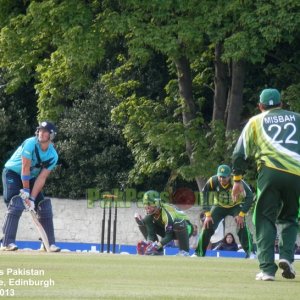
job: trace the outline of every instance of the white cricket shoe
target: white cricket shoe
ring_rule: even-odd
[[[3,251],[14,251],[18,250],[18,246],[16,244],[12,243],[8,244],[10,245],[5,246],[1,246],[0,250]]]
[[[50,252],[60,252],[61,250],[62,249],[54,244],[53,244],[51,245],[50,246]]]
[[[177,254],[176,256],[186,256],[184,257],[190,256],[189,253],[189,252],[182,250],[180,250]]]
[[[288,260],[284,259],[280,259],[279,262],[279,269],[280,267],[283,271],[282,272],[282,277],[286,278],[287,279],[294,279],[296,274],[296,273],[292,264]]]
[[[275,280],[275,276],[267,274],[268,273],[261,272],[257,274],[256,275],[255,280],[269,281],[273,281]]]
[[[51,245],[50,246],[50,252],[60,252],[61,250],[62,249],[54,244],[53,244]],[[43,243],[42,243],[40,248],[39,251],[41,251],[45,252],[46,250],[46,248],[45,248]]]

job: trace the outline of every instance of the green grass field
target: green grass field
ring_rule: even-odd
[[[5,252],[0,254],[0,299],[122,299],[240,299],[282,299],[298,299],[300,292],[300,275],[293,280],[287,280],[281,277],[280,271],[276,274],[276,282],[263,282],[253,280],[258,270],[257,260],[225,258],[198,258],[167,256],[163,257],[149,257],[133,255],[128,255],[68,253],[48,253],[20,252],[11,253]],[[34,286],[27,286],[29,278],[34,282]],[[299,261],[295,262],[296,269],[300,270],[300,263]],[[10,292],[15,294],[9,296]]]

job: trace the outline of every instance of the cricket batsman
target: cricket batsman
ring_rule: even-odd
[[[51,252],[57,252],[61,249],[55,245],[55,239],[54,235],[52,207],[50,199],[45,199],[42,190],[48,177],[57,164],[58,159],[58,155],[53,145],[53,141],[57,133],[56,127],[53,123],[46,121],[42,121],[39,125],[34,136],[27,139],[21,144],[6,163],[4,167],[2,175],[3,187],[3,197],[5,202],[8,207],[4,221],[3,228],[3,232],[2,245],[0,250],[5,251],[14,251],[18,249],[15,243],[19,220],[24,209],[36,211],[40,222],[46,232],[49,242]],[[21,197],[13,197],[18,195]]]

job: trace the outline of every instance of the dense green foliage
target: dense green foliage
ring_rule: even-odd
[[[35,120],[36,116],[36,97],[34,97],[34,90],[27,86],[25,86],[19,89],[18,92],[11,95],[6,95],[3,88],[5,84],[1,79],[0,81],[0,102],[0,160],[1,164],[5,162],[25,137],[29,136],[37,124]]]
[[[13,148],[35,128],[37,120],[48,119],[55,121],[60,129],[57,144],[62,163],[51,178],[49,190],[54,195],[78,197],[83,196],[87,187],[110,189],[123,183],[144,189],[151,188],[164,189],[175,185],[197,182],[197,189],[201,188],[201,182],[214,173],[219,163],[230,163],[231,152],[240,129],[250,116],[257,113],[256,104],[261,88],[273,86],[281,90],[286,107],[299,111],[300,47],[300,4],[296,1],[273,0],[268,2],[235,0],[227,1],[168,0],[164,1],[133,0],[119,1],[69,1],[65,0],[25,1],[0,0],[0,58],[1,80],[0,96],[1,132],[1,163],[6,160]],[[255,170],[251,166],[246,178],[253,183]]]
[[[122,183],[126,182],[127,172],[131,164],[132,158],[130,152],[126,147],[119,128],[113,124],[110,119],[112,108],[117,105],[116,99],[110,96],[103,88],[101,84],[95,83],[88,94],[82,99],[75,100],[74,105],[65,111],[58,125],[60,129],[58,142],[55,144],[60,154],[60,164],[54,173],[51,183],[47,187],[47,191],[58,196],[62,196],[67,195],[72,198],[76,198],[82,196],[82,192],[89,188],[101,190],[109,190],[120,187]],[[63,178],[68,178],[68,184],[61,180]]]

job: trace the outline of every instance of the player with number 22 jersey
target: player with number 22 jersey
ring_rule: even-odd
[[[242,192],[241,180],[246,168],[246,162],[250,157],[256,161],[257,167],[257,199],[253,217],[256,231],[257,253],[260,271],[256,276],[256,280],[274,281],[278,267],[282,269],[282,277],[289,279],[294,279],[296,273],[293,266],[294,256],[294,250],[298,229],[298,218],[300,191],[300,114],[295,112],[282,109],[281,95],[277,89],[264,89],[260,95],[259,106],[261,113],[251,118],[244,128],[233,152],[232,161],[233,165],[234,183],[232,190],[232,195],[234,199]],[[279,228],[279,263],[277,267],[274,259],[274,249],[277,232],[276,224]]]
[[[250,156],[255,156],[255,157],[259,171],[262,165],[300,176],[300,115],[296,113],[278,108],[273,108],[251,118],[245,127],[241,135],[235,150],[236,155],[242,156],[246,159]]]

